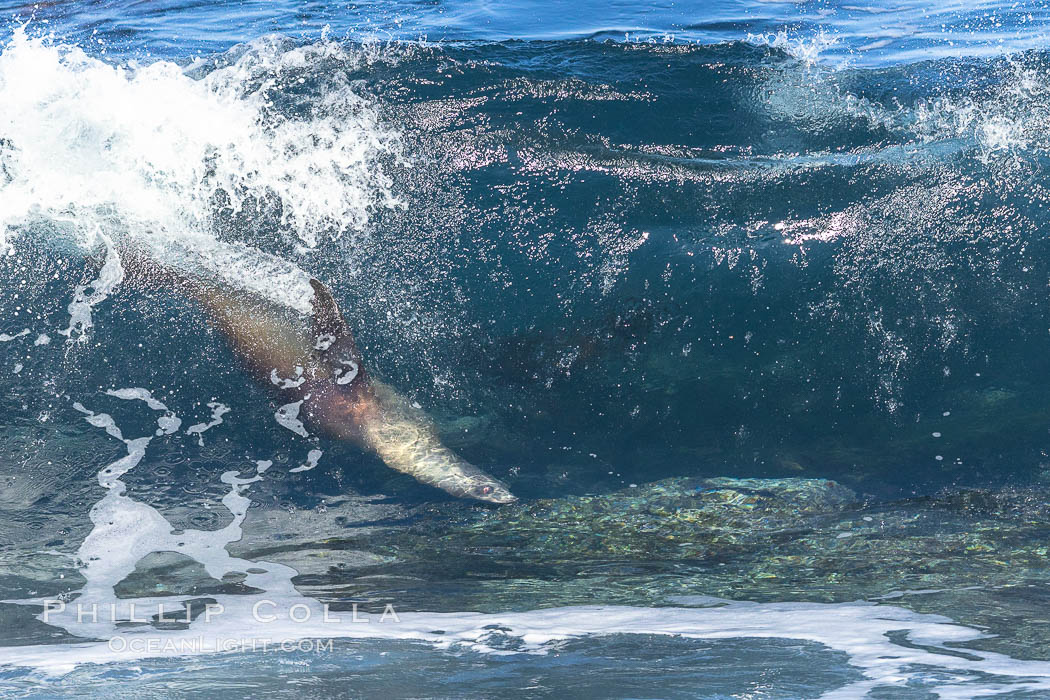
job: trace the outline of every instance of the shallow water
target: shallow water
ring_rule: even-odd
[[[237,6],[174,3],[0,4],[9,23],[0,53],[0,591],[0,693],[11,697],[257,695],[501,697],[1050,697],[1050,637],[1045,616],[1050,467],[1047,206],[1047,8],[1040,3],[959,5],[816,3],[243,3]],[[311,274],[330,283],[369,368],[433,417],[444,443],[508,484],[521,502],[498,508],[457,500],[385,467],[378,458],[298,424],[287,389],[296,376],[256,383],[199,304],[167,283],[136,283],[132,250],[145,251],[173,273],[253,296],[296,319],[311,314]]]

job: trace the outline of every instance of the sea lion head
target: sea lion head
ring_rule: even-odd
[[[519,500],[510,491],[508,486],[499,480],[466,463],[460,463],[457,467],[456,472],[438,481],[434,485],[452,495],[461,498],[469,498],[501,505],[513,503]]]
[[[313,308],[314,356],[318,369],[302,389],[307,395],[306,415],[327,432],[337,437],[353,439],[373,449],[390,466],[457,497],[474,499],[496,504],[509,504],[517,500],[505,484],[466,462],[444,447],[424,417],[415,413],[407,402],[363,371],[360,357],[346,322],[339,310],[331,291],[315,278],[309,281],[314,291]]]
[[[492,477],[487,477],[471,488],[464,496],[501,505],[513,503],[519,500],[509,490],[507,486]]]

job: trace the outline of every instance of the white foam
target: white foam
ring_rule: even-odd
[[[126,388],[124,389],[108,390],[105,394],[126,400],[136,400],[143,401],[151,410],[164,412],[164,415],[157,419],[158,426],[157,435],[169,435],[178,431],[182,422],[166,405],[154,398],[149,390],[142,388]]]
[[[122,389],[108,390],[105,394],[126,400],[139,400],[145,402],[150,409],[155,410],[166,411],[167,407],[161,402],[153,397],[149,390],[142,388],[126,388]]]
[[[92,426],[104,428],[109,435],[123,441],[124,439],[121,432],[109,414],[97,414],[87,409],[80,402],[74,402],[73,408],[87,415],[86,419]]]
[[[295,367],[295,378],[281,378],[278,374],[276,369],[271,369],[270,380],[272,384],[282,389],[287,389],[296,388],[305,383],[306,378],[303,374],[304,369],[300,366]]]
[[[337,384],[344,385],[353,381],[359,375],[359,366],[354,360],[339,360],[340,364],[345,366],[342,368],[337,368],[335,374]]]
[[[804,63],[811,64],[816,63],[827,49],[834,47],[839,44],[839,40],[836,36],[820,31],[810,36],[790,33],[785,29],[774,33],[762,34],[748,34],[745,41],[757,46],[766,46],[781,50]]]
[[[198,445],[203,447],[204,443],[203,438],[203,433],[223,423],[223,416],[231,411],[230,407],[220,402],[210,402],[206,405],[212,409],[211,420],[206,423],[197,423],[187,428],[186,435],[192,435],[196,434],[198,437]]]
[[[788,639],[815,642],[848,655],[849,663],[861,670],[865,678],[824,694],[824,700],[859,698],[875,687],[903,687],[922,678],[928,683],[932,670],[950,671],[930,690],[943,698],[971,698],[1000,692],[1050,690],[1050,663],[1018,660],[992,652],[966,650],[965,656],[944,645],[984,638],[980,631],[952,623],[951,619],[873,603],[757,603],[710,599],[704,602],[720,604],[701,608],[659,607],[584,606],[489,614],[469,612],[434,613],[385,611],[368,615],[329,611],[317,601],[294,593],[283,596],[277,591],[268,594],[213,596],[224,609],[206,622],[201,616],[183,631],[76,629],[122,640],[118,644],[107,642],[12,648],[1,663],[11,666],[27,666],[51,673],[64,673],[79,664],[113,662],[251,648],[251,639],[275,645],[310,638],[339,638],[418,641],[439,648],[468,648],[485,654],[548,653],[564,640],[615,634],[670,635],[696,639]],[[164,602],[168,611],[177,609],[177,597],[123,601],[151,614]],[[496,642],[509,637],[520,641],[519,648],[512,652]],[[907,631],[907,646],[893,642],[891,632]],[[132,640],[156,639],[153,647],[133,648]],[[51,621],[66,625],[68,610],[51,616]],[[232,496],[228,505],[236,512],[242,507],[241,496]],[[983,681],[984,673],[1000,677],[995,682]],[[251,480],[230,480],[239,485]]]
[[[19,332],[14,334],[6,334],[0,333],[0,342],[9,342],[18,338],[28,335],[31,331],[27,328]]]
[[[284,234],[306,248],[363,228],[373,208],[397,205],[378,157],[398,150],[397,135],[381,126],[372,107],[352,90],[343,70],[316,74],[318,96],[306,113],[293,118],[281,114],[273,93],[322,60],[353,66],[360,54],[331,42],[296,47],[268,37],[237,49],[222,66],[197,79],[198,63],[185,69],[169,61],[118,66],[87,56],[81,49],[31,37],[19,27],[0,53],[0,131],[11,144],[0,155],[11,181],[0,183],[0,224],[14,225],[33,215],[62,221],[84,234],[101,225],[112,233],[113,214],[129,229],[164,231],[177,238],[186,230],[208,231],[217,194],[236,212],[250,201],[279,201]]]
[[[1047,137],[1047,128],[1050,123],[1050,110],[1047,106],[1050,95],[1050,85],[1043,71],[1016,57],[1010,57],[993,77],[997,79],[988,93],[982,92],[977,95],[935,99],[920,103],[914,110],[911,127],[921,139],[941,141],[960,137],[977,145],[979,157],[985,162],[999,161],[1009,164],[1026,151],[1044,153],[1050,151],[1050,141]]]
[[[293,468],[288,471],[291,473],[297,473],[311,470],[317,467],[320,459],[324,452],[318,449],[313,449],[308,452],[306,463],[297,467]]]
[[[63,330],[58,330],[60,334],[67,336],[69,342],[83,342],[87,340],[87,332],[93,325],[91,312],[93,307],[105,300],[114,289],[123,281],[124,272],[118,255],[108,238],[101,236],[95,236],[103,239],[106,247],[106,258],[97,278],[89,283],[76,286],[73,299],[68,306],[70,317],[69,326]]]
[[[281,405],[275,413],[275,419],[279,425],[303,437],[310,437],[302,422],[298,417],[303,400]]]

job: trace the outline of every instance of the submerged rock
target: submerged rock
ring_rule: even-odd
[[[839,602],[882,599],[923,612],[946,614],[962,622],[1011,632],[1007,638],[982,640],[980,646],[1026,657],[1050,658],[1050,627],[1038,612],[1043,601],[1035,595],[1030,618],[1004,614],[1040,591],[1047,575],[1050,532],[1050,491],[1043,489],[970,490],[890,503],[865,503],[836,482],[814,479],[697,479],[675,478],[603,495],[544,500],[491,510],[451,502],[428,506],[407,526],[369,531],[367,538],[332,538],[325,545],[335,549],[363,549],[390,557],[386,563],[353,571],[330,569],[327,575],[311,575],[303,591],[330,601],[353,600],[379,605],[390,602],[402,609],[464,609],[490,611],[588,603],[662,605],[680,596],[711,596],[733,600]]]
[[[444,544],[462,547],[464,551],[511,548],[515,558],[609,557],[681,560],[695,558],[761,538],[789,538],[822,525],[823,521],[857,500],[852,491],[832,481],[813,479],[704,479],[672,478],[604,495],[547,499],[451,519],[446,504],[434,508],[425,520],[412,529],[440,535]]]

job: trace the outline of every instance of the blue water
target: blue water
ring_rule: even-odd
[[[5,3],[0,10],[16,20],[34,19],[61,37],[89,46],[97,43],[116,56],[178,57],[221,51],[271,32],[312,41],[324,33],[336,40],[426,40],[440,42],[566,41],[575,39],[713,44],[742,40],[749,35],[772,37],[788,31],[801,40],[813,40],[823,31],[840,44],[829,54],[861,64],[886,66],[938,57],[987,56],[1007,51],[1041,47],[1046,28],[1047,10],[1045,3],[967,2],[929,3],[913,0],[892,3],[816,2],[567,2],[538,0],[534,2],[402,2],[293,3],[271,2],[205,3],[137,3],[129,7],[119,3]]]
[[[204,694],[413,696],[748,697],[1046,697],[1050,638],[1042,628],[1050,473],[1050,250],[1047,243],[1050,74],[1047,7],[1040,2],[933,3],[899,2],[0,3],[0,543],[0,648],[0,692],[19,697],[135,692],[176,697]],[[134,282],[134,248],[146,248],[163,266],[295,313],[309,313],[309,275],[330,284],[369,369],[431,417],[444,443],[510,486],[522,503],[500,509],[461,501],[392,470],[361,447],[280,423],[281,377],[256,382],[207,309],[168,281]],[[226,605],[223,634],[260,635],[236,604],[271,594],[290,604],[488,615],[447,646],[426,627],[344,641],[327,654],[107,654],[97,641],[145,634],[131,622],[43,621],[44,600]],[[601,636],[587,610],[549,619],[536,612],[582,605],[681,606],[682,627],[633,617]],[[851,602],[880,605],[901,627],[880,628]],[[734,635],[702,628],[720,605]],[[166,640],[176,633],[154,620],[149,633]],[[735,623],[760,608],[769,624]]]

